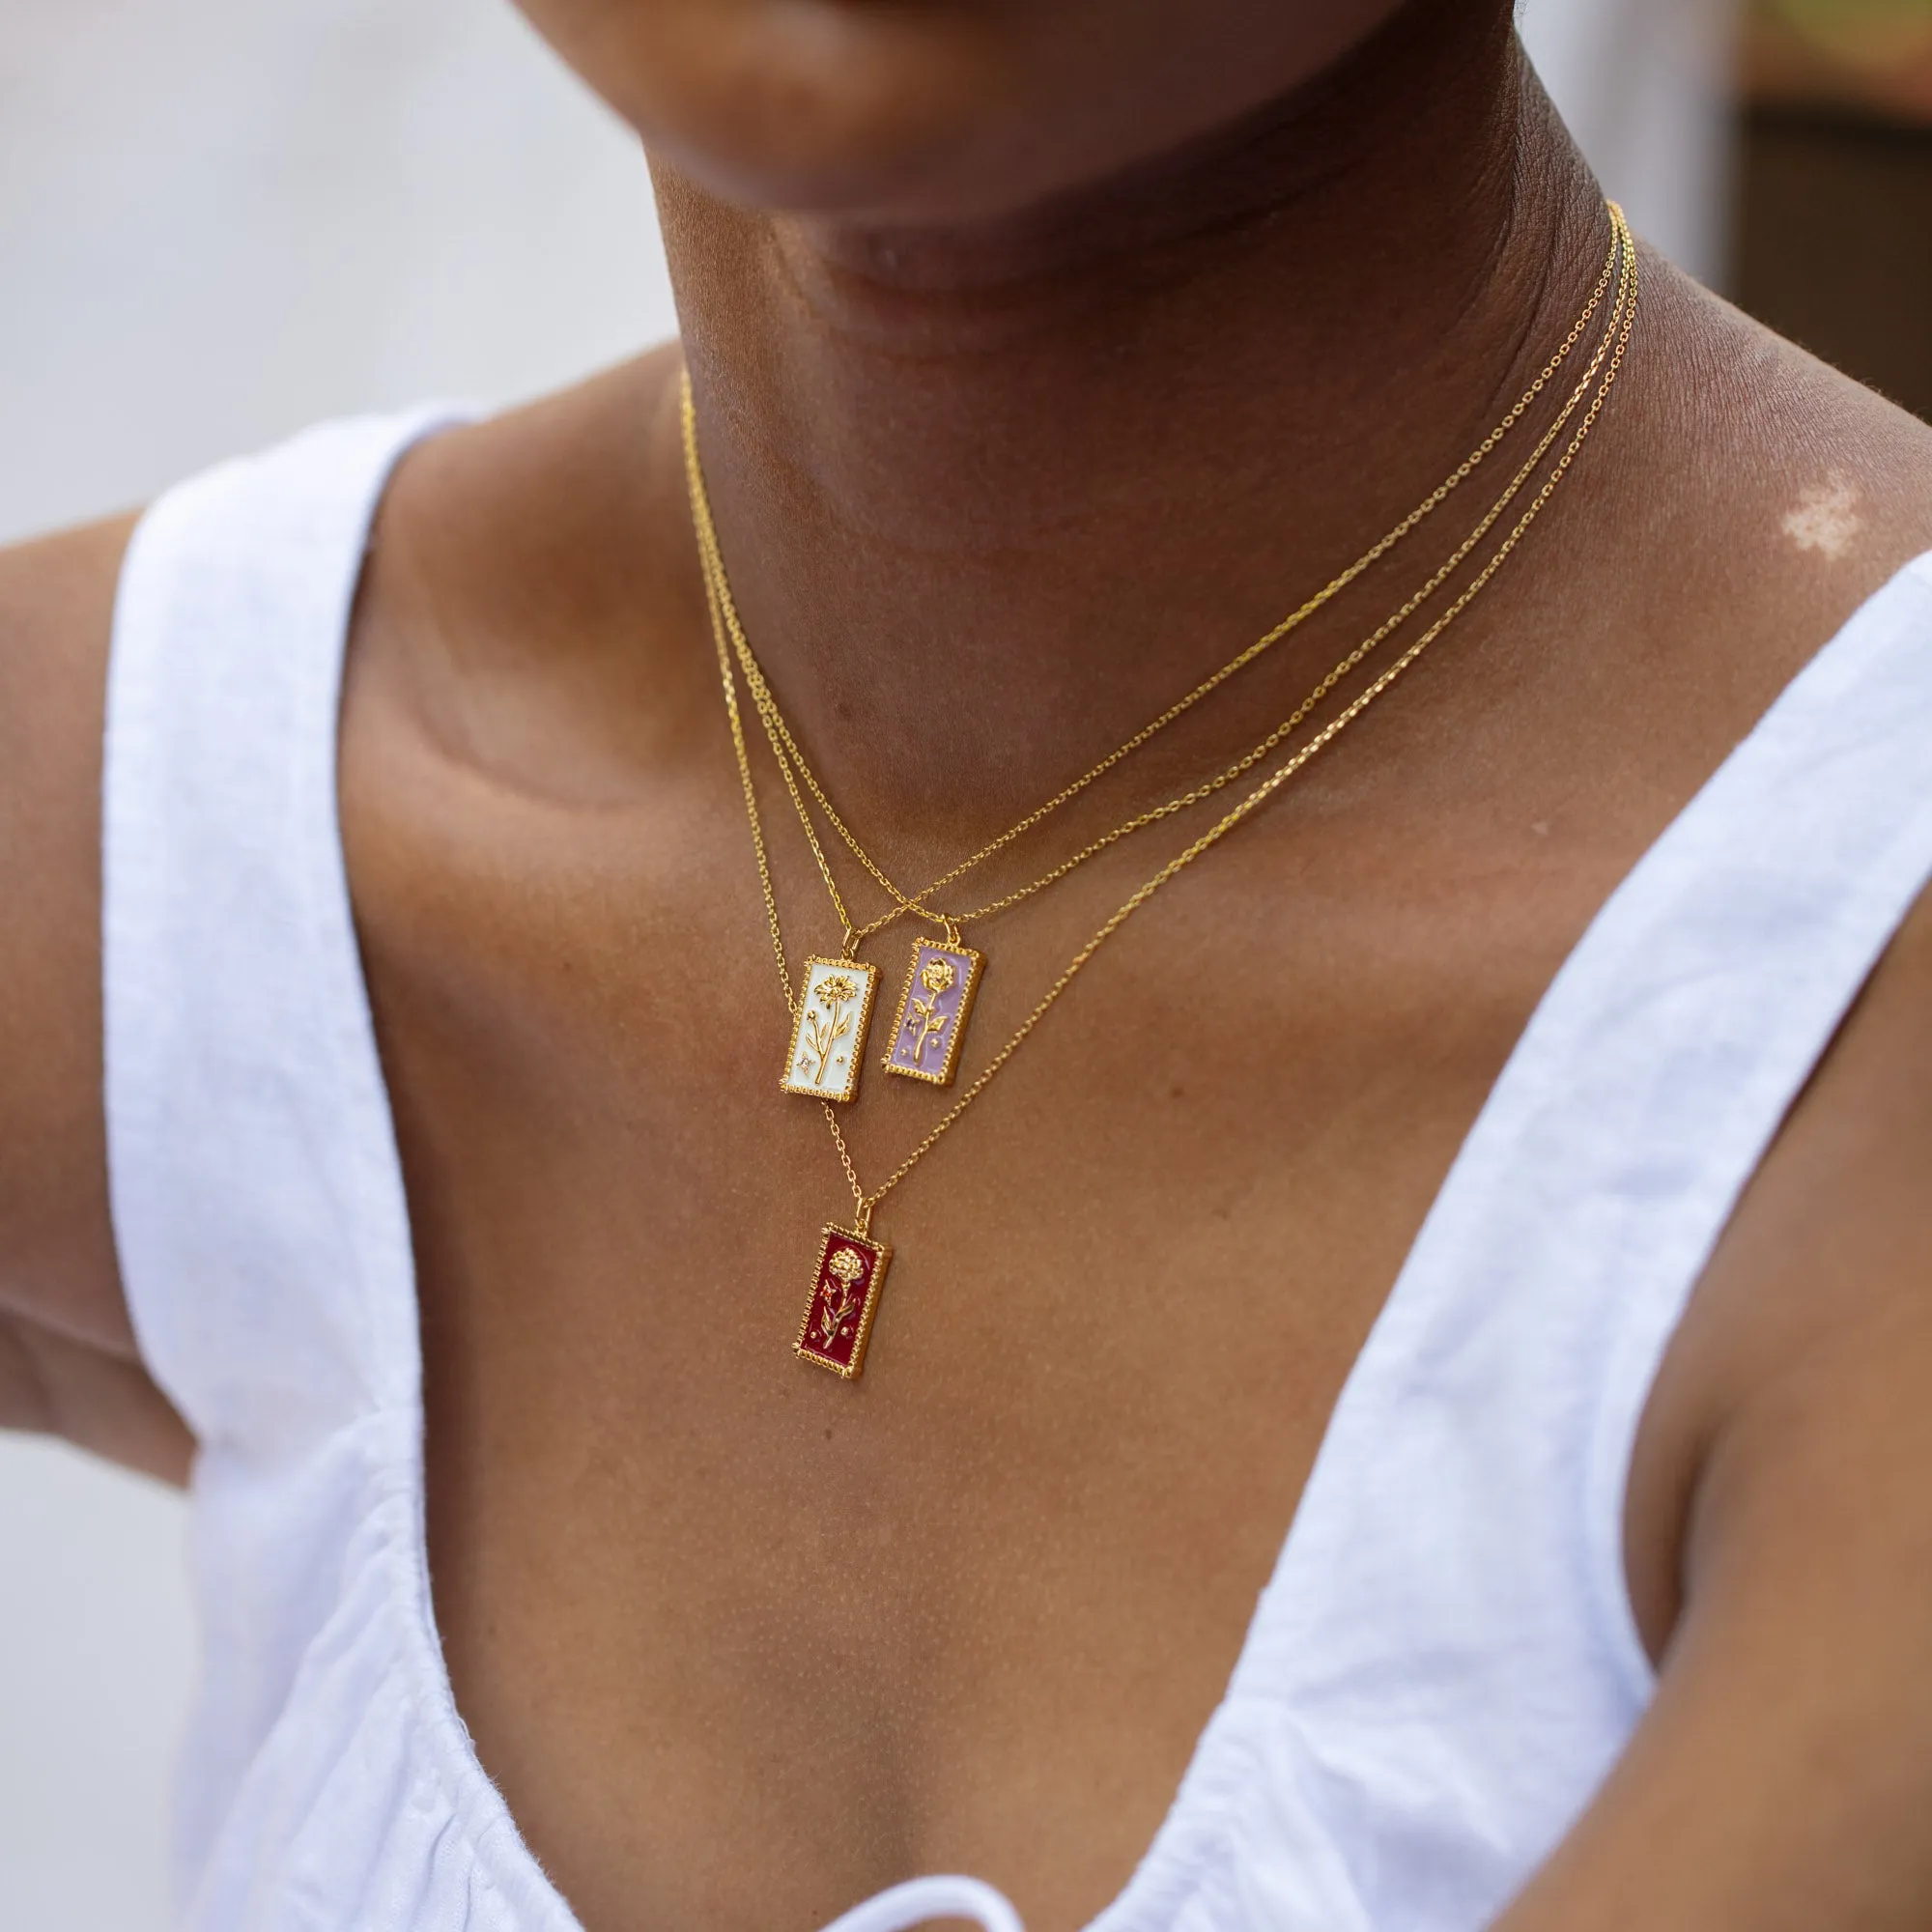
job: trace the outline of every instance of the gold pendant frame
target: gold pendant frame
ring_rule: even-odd
[[[865,1048],[877,989],[880,969],[854,959],[815,956],[806,959],[785,1065],[779,1084],[783,1092],[839,1104],[850,1103],[857,1095]]]
[[[950,943],[940,945],[926,939],[915,939],[882,1065],[891,1074],[946,1087],[953,1083],[968,1021],[984,969],[984,955],[970,947]],[[920,961],[926,952],[936,952],[946,959],[966,962],[965,980],[958,1006],[942,1039],[942,1060],[937,1068],[928,1070],[923,1065],[906,1065],[897,1056],[898,1044],[919,989]]]
[[[849,1381],[860,1378],[893,1252],[891,1246],[828,1222],[823,1229],[807,1303],[795,1343],[797,1358]],[[838,1309],[824,1305],[828,1291],[849,1293],[861,1268],[829,1269],[836,1245],[842,1261],[849,1261],[855,1249],[865,1259],[863,1300],[848,1341],[843,1321],[837,1320]],[[814,1346],[810,1339],[815,1327],[828,1338],[824,1346]]]

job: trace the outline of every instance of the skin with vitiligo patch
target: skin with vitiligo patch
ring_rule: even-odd
[[[1862,529],[1858,488],[1843,474],[1835,471],[1827,480],[1807,487],[1795,506],[1780,520],[1783,532],[1800,551],[1821,553],[1828,561],[1837,562],[1849,554]]]
[[[458,1703],[519,1824],[590,1932],[802,1932],[915,1870],[970,1869],[1006,1888],[1037,1932],[1087,1923],[1134,1870],[1215,1706],[1349,1369],[1463,1138],[1542,991],[1601,902],[1825,639],[1932,535],[1932,436],[1650,260],[1633,355],[1582,461],[1508,569],[1426,662],[1272,805],[1139,913],[889,1208],[894,1264],[863,1380],[844,1385],[791,1353],[820,1227],[850,1199],[814,1103],[774,1092],[785,1037],[682,491],[673,352],[416,451],[384,506],[351,641],[340,765],[349,875],[406,1169],[424,1312],[431,1576]],[[750,635],[830,790],[893,877],[929,877],[1033,808],[1302,600],[1450,472],[1563,337],[1604,258],[1602,203],[1517,55],[1506,0],[1085,0],[908,9],[801,0],[532,0],[530,14],[650,141],[721,534]],[[1662,1683],[1623,1766],[1503,1923],[1513,1932],[1921,1932],[1932,1917],[1932,920],[1918,910],[1832,1046],[1709,1263],[1643,1421],[1626,1506],[1626,1575]],[[139,1368],[114,1265],[99,1104],[98,811],[101,688],[122,525],[0,558],[0,1412],[179,1475],[187,1436]],[[1421,579],[1411,555],[1315,620],[1063,817],[1064,849],[1245,750]],[[991,932],[974,1039],[1003,1039],[1089,933],[1159,862],[1130,839]],[[878,1077],[850,1122],[862,1168],[879,1174],[930,1123],[931,1091]],[[786,835],[773,855],[794,948],[838,951],[811,859]]]

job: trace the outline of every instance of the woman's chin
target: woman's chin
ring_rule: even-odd
[[[943,5],[922,10],[840,0],[526,0],[525,11],[558,50],[662,158],[712,193],[741,206],[777,211],[856,213],[886,206],[921,213],[928,200],[945,201],[992,123],[1017,103],[1019,77],[1001,70],[1003,33]]]
[[[520,0],[534,25],[665,161],[714,195],[747,208],[908,225],[996,219],[1077,189],[1244,114],[1308,81],[1403,9],[1398,0],[1168,0],[1123,12],[1115,0],[1028,0],[1027,6],[895,0]]]

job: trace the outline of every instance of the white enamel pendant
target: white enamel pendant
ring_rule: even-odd
[[[878,981],[878,968],[854,960],[812,957],[806,961],[787,1061],[780,1086],[786,1092],[835,1103],[849,1103],[857,1094],[863,1055]]]

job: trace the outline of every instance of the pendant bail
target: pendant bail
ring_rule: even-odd
[[[860,933],[848,923],[844,927],[844,934],[840,957],[848,961],[855,960],[860,940]]]
[[[869,1198],[862,1196],[858,1199],[853,1232],[862,1239],[868,1237],[870,1221],[874,1204]]]

